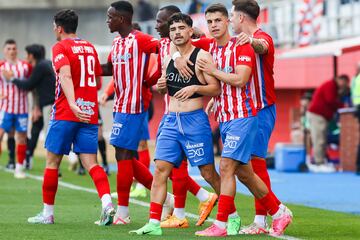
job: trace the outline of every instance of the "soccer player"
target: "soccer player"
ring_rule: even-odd
[[[151,192],[150,215],[150,220],[145,226],[135,231],[129,232],[141,235],[162,235],[162,231],[160,225],[160,219],[162,208],[166,195],[166,188],[167,180],[174,166],[178,167],[182,162],[185,154],[192,166],[198,166],[206,181],[210,181],[204,177],[211,174],[219,178],[215,170],[211,130],[208,118],[206,114],[203,110],[203,96],[217,96],[220,92],[220,86],[218,81],[213,77],[201,71],[194,65],[191,67],[194,74],[191,78],[184,78],[180,76],[179,72],[174,66],[174,61],[168,56],[165,60],[162,78],[159,79],[157,85],[159,92],[168,93],[170,97],[169,108],[169,112],[166,116],[160,134],[157,139],[155,154],[156,166]],[[191,37],[193,33],[192,24],[192,19],[187,15],[181,13],[177,13],[172,15],[168,21],[171,41],[179,48],[179,51],[193,62],[202,58],[208,61],[212,61],[210,54],[200,49],[193,47],[191,43]]]
[[[58,171],[63,155],[69,153],[72,143],[74,148],[74,152],[78,153],[84,166],[88,171],[93,180],[102,203],[102,210],[99,225],[108,225],[112,223],[115,212],[111,200],[109,183],[105,172],[97,163],[96,158],[98,134],[98,126],[97,83],[101,72],[101,68],[96,50],[92,44],[85,40],[78,38],[76,31],[78,24],[78,15],[72,10],[65,9],[58,12],[54,17],[54,32],[58,42],[53,47],[52,52],[54,68],[56,72],[56,97],[51,116],[51,120],[48,133],[45,144],[47,151],[47,156],[46,167],[44,173],[43,188],[43,211],[36,216],[28,219],[28,223],[39,224],[54,224],[54,204],[58,183]]]
[[[238,232],[240,225],[240,219],[237,215],[234,200],[236,192],[236,183],[235,176],[237,172],[242,182],[265,207],[267,212],[275,219],[273,226],[274,235],[281,234],[291,221],[291,217],[281,209],[263,181],[253,172],[252,168],[248,163],[251,157],[252,148],[258,128],[258,120],[256,116],[256,109],[253,103],[249,90],[251,82],[254,76],[255,66],[256,61],[254,52],[250,44],[245,44],[237,47],[236,38],[231,37],[228,30],[228,13],[224,5],[220,4],[213,4],[207,8],[205,14],[208,25],[209,32],[215,38],[207,42],[205,48],[207,48],[215,60],[217,66],[208,61],[200,59],[197,62],[201,70],[220,80],[222,88],[221,96],[214,98],[214,107],[215,115],[220,123],[220,129],[224,146],[220,163],[221,185],[221,194],[219,198],[218,212],[214,224],[205,230],[196,232],[197,236],[219,236],[234,235]],[[231,224],[231,228],[226,229],[226,224],[229,218],[234,220],[237,224]]]
[[[255,51],[256,65],[255,77],[250,86],[252,98],[258,113],[258,127],[251,154],[251,164],[254,171],[264,182],[271,192],[270,178],[268,173],[265,159],[267,153],[268,143],[275,124],[276,116],[275,100],[276,100],[274,85],[273,71],[274,61],[274,46],[272,38],[258,27],[256,21],[258,17],[260,10],[258,3],[254,0],[235,0],[233,3],[233,15],[231,19],[234,32],[237,34],[240,44],[250,44]],[[255,198],[255,209],[256,215],[252,224],[241,229],[240,234],[259,234],[268,233],[268,228],[266,219],[267,213],[266,208],[262,205],[260,201]],[[292,215],[289,209],[287,208],[273,195],[280,208]],[[241,182],[241,177],[238,178]]]
[[[130,223],[129,208],[128,209],[130,188],[134,177],[147,188],[150,189],[153,178],[148,168],[136,159],[137,151],[141,135],[141,127],[144,121],[146,114],[144,110],[142,90],[144,82],[144,75],[147,64],[148,55],[152,53],[157,53],[158,49],[158,40],[148,35],[133,29],[132,21],[133,11],[132,5],[126,1],[118,1],[111,4],[107,12],[107,23],[111,32],[118,32],[119,36],[115,37],[107,63],[102,66],[104,76],[113,76],[115,84],[115,95],[113,112],[114,120],[110,142],[115,148],[115,157],[118,165],[117,182],[118,206],[114,221],[117,224],[126,224]],[[171,205],[172,197],[169,193],[167,196],[166,206]]]
[[[189,176],[187,160],[185,159],[178,168],[173,168],[172,172],[170,177],[172,181],[173,192],[175,201],[174,202],[174,211],[172,216],[160,224],[162,228],[173,228],[182,227],[180,228],[189,227],[188,222],[185,216],[185,206],[187,191],[189,191],[200,201],[199,208],[199,218],[196,224],[198,226],[203,223],[211,212],[217,200],[217,195],[209,192],[203,188],[202,188]],[[161,69],[166,57],[170,54],[170,44],[168,20],[172,14],[181,12],[179,8],[173,5],[169,5],[161,8],[157,14],[156,19],[156,26],[155,28],[161,37],[158,59],[158,63],[159,65],[158,70],[161,74]],[[158,135],[160,134],[165,119],[168,112],[169,98],[168,94],[165,94],[164,98],[165,104],[165,112],[158,129]],[[188,70],[183,74],[189,74],[193,71],[186,66]],[[215,191],[219,191],[219,188],[215,187]]]
[[[0,64],[0,69],[1,73],[0,78],[0,93],[1,97],[0,102],[0,142],[5,132],[11,135],[12,130],[15,129],[17,137],[16,153],[17,157],[17,162],[15,168],[14,177],[20,179],[25,178],[24,168],[23,164],[26,157],[26,148],[28,116],[28,112],[27,91],[19,89],[16,85],[9,81],[12,76],[18,78],[20,78],[26,81],[31,73],[31,66],[27,63],[18,59],[17,56],[17,47],[16,42],[12,38],[4,42],[4,53],[5,61]]]
[[[30,63],[33,68],[32,73],[28,79],[29,80],[18,79],[14,76],[9,80],[20,89],[29,91],[34,90],[32,93],[33,97],[32,121],[31,136],[27,142],[26,161],[25,168],[31,170],[33,154],[36,147],[40,132],[44,127],[44,132],[47,132],[47,129],[51,108],[54,102],[55,96],[55,74],[50,60],[45,59],[45,49],[43,45],[36,44],[32,44],[25,47],[27,54],[27,62]]]

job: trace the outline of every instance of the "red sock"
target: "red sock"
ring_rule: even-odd
[[[223,222],[227,222],[228,221],[228,217],[230,213],[231,207],[234,203],[234,196],[220,195],[218,205],[218,210],[216,218],[216,220]]]
[[[90,169],[89,173],[92,178],[97,190],[98,194],[100,198],[105,194],[110,194],[110,188],[108,179],[106,174],[102,167],[101,168],[98,164]]]
[[[129,204],[129,194],[131,186],[133,179],[133,168],[132,161],[134,160],[118,160],[117,163],[118,167],[117,178],[117,187],[118,201],[118,205],[123,206],[128,206]]]
[[[58,183],[58,169],[53,169],[45,168],[44,172],[44,176],[42,188],[43,198],[43,203],[50,205],[54,205],[55,197],[57,191]]]
[[[229,205],[229,214],[235,213],[236,211],[235,201],[231,201],[233,202]]]
[[[158,203],[152,202],[150,204],[150,219],[154,219],[160,221],[162,213],[162,205]]]
[[[253,170],[266,185],[273,196],[276,202],[277,202],[279,206],[281,203],[273,193],[272,194],[270,178],[268,173],[265,159],[256,157],[252,158],[251,162]],[[255,197],[255,207],[256,215],[260,215],[265,216],[267,215],[267,211],[265,206],[263,206]]]
[[[142,151],[138,151],[138,155],[139,159],[138,160],[148,168],[149,168],[150,164],[150,154],[148,149]]]
[[[27,145],[25,144],[18,144],[16,147],[17,157],[17,161],[19,164],[23,164],[24,161],[26,157],[26,153]]]
[[[198,185],[189,175],[188,177],[188,182],[187,180],[188,188],[189,192],[191,192],[195,197],[196,195],[199,191],[201,189],[200,185]]]
[[[185,208],[185,204],[187,195],[188,173],[187,162],[185,159],[178,168],[174,168],[173,167],[171,181],[172,179],[172,185],[174,197],[174,204],[175,208]]]
[[[270,215],[274,215],[279,209],[279,206],[273,197],[273,195],[270,191],[266,196],[258,200],[267,210],[267,211]]]
[[[134,178],[140,183],[150,190],[151,188],[152,183],[153,179],[153,176],[147,167],[142,163],[138,160],[134,159],[132,162],[133,166]]]

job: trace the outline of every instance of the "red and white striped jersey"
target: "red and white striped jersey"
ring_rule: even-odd
[[[253,80],[255,65],[255,54],[249,43],[241,46],[236,46],[236,38],[234,37],[224,46],[218,46],[215,39],[205,39],[193,42],[193,45],[209,51],[213,57],[214,62],[217,63],[218,69],[227,73],[235,73],[236,66],[241,65],[245,65],[252,68],[252,74],[247,84],[243,87],[234,87],[228,84],[221,82],[221,86],[222,90],[220,95],[214,98],[215,101],[214,106],[216,119],[220,122],[224,122],[239,118],[244,118],[254,116],[256,115],[256,110],[253,103],[250,91],[250,85]]]
[[[159,67],[159,71],[161,71],[164,64],[165,58],[166,57],[170,55],[170,45],[171,41],[170,38],[162,38],[159,43],[160,47],[159,48],[158,61]],[[165,108],[164,113],[165,114],[169,113],[169,108],[170,96],[167,94],[165,94],[164,97]]]
[[[19,89],[16,85],[10,82],[6,81],[6,79],[0,74],[0,95],[5,97],[0,102],[0,110],[8,113],[17,114],[23,114],[28,113],[27,91]],[[4,69],[13,71],[15,78],[26,81],[31,73],[31,66],[27,63],[18,59],[15,64],[10,63],[6,61],[1,63],[0,64],[0,72]]]
[[[115,84],[114,112],[118,112],[132,114],[142,113],[144,109],[142,95],[142,88],[144,80],[144,76],[147,71],[149,56],[150,53],[157,53],[159,41],[151,36],[136,30],[134,30],[126,37],[117,36],[113,41],[112,48],[107,62],[112,62],[113,70],[113,76]]]
[[[260,29],[259,29],[253,34],[253,38],[260,39],[266,43],[268,47],[268,52],[265,54],[255,54],[256,60],[256,69],[254,72],[254,81],[252,81],[250,88],[253,101],[255,106],[258,111],[266,107],[274,104],[276,100],[273,72],[274,62],[274,56],[275,50],[273,42],[272,37]]]

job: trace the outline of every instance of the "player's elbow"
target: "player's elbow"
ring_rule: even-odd
[[[213,90],[211,95],[209,96],[213,97],[218,96],[221,94],[221,90],[220,86],[218,87],[217,87]]]

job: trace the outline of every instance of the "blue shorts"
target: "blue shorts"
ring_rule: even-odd
[[[271,136],[271,134],[274,128],[276,117],[276,109],[275,105],[271,105],[259,111],[257,116],[258,118],[258,129],[254,142],[252,149],[251,155],[262,158],[266,158],[268,147],[269,140]]]
[[[110,138],[110,144],[118,148],[121,148],[129,150],[137,151],[139,143],[141,139],[141,134],[142,128],[146,114],[145,112],[138,114],[129,114],[116,112],[114,113],[112,130]]]
[[[147,110],[145,113],[145,119],[144,119],[141,131],[141,139],[139,140],[148,140],[150,139],[149,128],[149,115]]]
[[[225,158],[231,158],[246,165],[251,158],[251,152],[256,134],[258,125],[258,117],[249,117],[247,118],[240,118],[225,122],[220,123],[220,131],[223,144],[222,157]]]
[[[166,118],[167,114],[164,114],[159,124],[158,129],[156,136],[156,140],[157,140],[160,134]]]
[[[212,134],[208,117],[204,111],[201,109],[197,111],[176,113],[172,112],[164,116],[164,122],[157,140],[155,152],[155,160],[163,160],[172,163],[175,167],[179,167],[185,156],[186,156],[192,166],[199,166],[211,164],[214,164],[214,157],[212,141]]]
[[[45,144],[45,148],[49,151],[56,154],[61,155],[68,155],[71,149],[73,143],[73,152],[81,154],[79,153],[95,154],[97,153],[98,135],[98,125],[94,124],[88,124],[84,123],[61,120],[52,120],[49,122],[49,126]]]
[[[14,127],[17,132],[27,132],[28,118],[28,114],[16,114],[8,113],[4,111],[1,111],[0,114],[0,128],[4,129],[5,133],[11,131]]]

